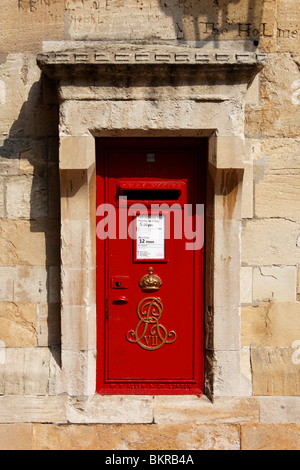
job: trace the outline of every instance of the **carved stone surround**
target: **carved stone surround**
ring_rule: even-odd
[[[216,50],[204,51],[187,46],[141,45],[100,43],[84,48],[75,43],[63,51],[63,44],[47,43],[46,52],[38,56],[38,63],[44,73],[57,81],[60,100],[60,168],[61,190],[61,295],[62,335],[62,389],[72,396],[91,396],[95,395],[96,349],[96,301],[95,278],[96,269],[95,184],[95,137],[206,137],[209,142],[207,183],[208,187],[206,218],[206,394],[211,397],[251,395],[251,385],[243,368],[240,338],[240,249],[242,188],[245,153],[244,130],[244,97],[249,84],[264,65],[266,58],[263,54]]]
[[[137,48],[136,46],[123,48],[119,46],[114,46],[118,48],[112,51],[110,47],[103,50],[75,50],[71,51],[43,53],[38,55],[38,60],[42,67],[53,64],[78,64],[82,63],[87,64],[117,64],[121,63],[138,64],[144,63],[155,64],[159,63],[178,64],[182,63],[187,64],[215,64],[226,63],[231,65],[242,64],[252,64],[256,66],[260,63],[265,65],[266,59],[266,54],[260,54],[252,52],[231,52],[225,51],[199,52],[199,49],[179,47],[162,47],[160,51],[157,46]]]

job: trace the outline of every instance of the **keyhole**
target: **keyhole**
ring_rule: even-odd
[[[120,288],[122,286],[122,282],[117,281],[116,284],[116,288]]]

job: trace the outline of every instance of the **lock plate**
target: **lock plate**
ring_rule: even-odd
[[[111,288],[114,289],[128,289],[129,287],[129,276],[123,276],[119,275],[117,276],[113,276],[111,279]]]

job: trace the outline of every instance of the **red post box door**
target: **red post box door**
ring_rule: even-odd
[[[203,387],[203,327],[202,322],[203,300],[203,253],[205,178],[205,147],[197,140],[161,139],[98,139],[97,186],[97,325],[98,329],[97,376],[97,392],[103,394],[123,394],[127,393],[152,394],[200,394]]]

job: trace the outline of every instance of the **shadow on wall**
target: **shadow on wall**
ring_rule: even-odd
[[[38,325],[38,346],[49,346],[56,361],[60,363],[60,211],[58,153],[58,105],[56,87],[48,78],[42,75],[39,81],[33,84],[28,95],[28,99],[22,106],[18,118],[11,127],[9,134],[0,148],[0,159],[3,166],[7,168],[4,187],[6,202],[5,212],[4,216],[8,222],[8,229],[13,223],[16,231],[24,230],[24,245],[22,241],[22,234],[18,233],[17,239],[19,246],[15,246],[13,265],[18,266],[18,277],[14,280],[20,285],[24,284],[22,291],[18,297],[15,292],[14,301],[32,302],[37,304]],[[25,233],[29,223],[31,233],[44,233],[44,237],[35,237]],[[8,230],[6,244],[13,246],[10,230]],[[39,246],[32,246],[38,240]]]
[[[261,25],[264,4],[264,0],[158,0],[163,13],[172,17],[176,36],[181,42],[198,41],[213,41],[216,48],[218,48],[221,40],[245,40],[253,41],[255,46],[258,46],[261,33],[262,23]],[[245,49],[249,48],[249,44],[245,43]]]

